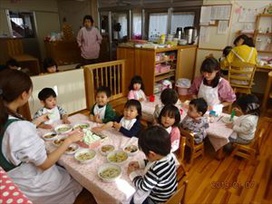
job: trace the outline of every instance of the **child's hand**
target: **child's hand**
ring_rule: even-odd
[[[89,118],[91,122],[92,120],[94,123],[94,115],[91,114]]]
[[[129,174],[134,171],[138,169],[139,169],[139,163],[136,161],[131,162],[129,163],[127,173]]]
[[[102,131],[103,129],[100,127],[95,127],[91,129],[93,132],[97,133]]]
[[[227,123],[226,126],[227,127],[231,129],[233,128],[234,124],[232,123]]]
[[[94,122],[101,123],[102,123],[102,119],[100,119],[100,116],[98,114],[94,116]]]
[[[139,102],[143,102],[144,100],[144,98],[140,98],[139,101]]]
[[[120,127],[121,129],[121,124],[116,122],[113,122],[113,127],[117,130],[119,131]]]
[[[32,123],[33,123],[37,126],[38,126],[44,122],[49,120],[48,115],[48,113],[44,114],[37,118],[32,121]]]
[[[78,131],[75,131],[67,137],[68,138],[64,140],[67,140],[69,144],[79,141],[82,141],[84,134],[84,132],[80,130],[76,130]]]
[[[63,123],[66,124],[70,124],[71,122],[67,119],[69,118],[63,118]]]

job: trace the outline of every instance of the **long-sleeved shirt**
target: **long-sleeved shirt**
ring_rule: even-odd
[[[136,120],[132,126],[132,127],[128,129],[122,126],[121,127],[119,130],[119,132],[120,132],[126,136],[129,137],[137,136],[138,133],[141,129],[141,124],[139,119],[136,119]],[[122,121],[123,116],[120,117],[120,118],[115,121],[119,123],[120,123],[121,119]]]
[[[135,172],[130,173],[129,177],[133,182],[137,189],[139,189],[146,192],[150,192],[149,197],[150,199],[156,203],[166,202],[174,193],[177,187],[176,174],[176,170],[175,161],[172,155],[168,153],[168,155],[159,160],[152,163],[150,167],[147,171],[144,176],[140,176]],[[140,167],[144,167],[141,164]]]
[[[77,43],[81,50],[81,56],[85,59],[97,59],[99,56],[100,49],[100,45],[102,40],[102,37],[98,29],[94,27],[90,28],[92,29],[87,29],[84,27],[82,27],[79,31],[77,37]]]

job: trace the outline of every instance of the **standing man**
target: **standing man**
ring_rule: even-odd
[[[81,50],[82,64],[83,65],[95,63],[99,62],[98,61],[99,54],[100,50],[100,46],[102,39],[100,32],[97,28],[93,26],[94,22],[94,21],[91,15],[86,15],[85,17],[84,15],[83,23],[84,27],[81,28],[78,33],[77,38],[77,43]]]

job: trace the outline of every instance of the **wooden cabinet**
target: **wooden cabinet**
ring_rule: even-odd
[[[183,77],[193,79],[194,75],[194,70],[196,50],[196,46],[178,46],[171,48],[164,48],[152,49],[140,48],[118,47],[117,52],[117,59],[126,59],[126,84],[129,85],[130,79],[135,75],[140,75],[143,79],[145,86],[145,92],[148,96],[154,94],[155,84],[165,79],[169,79],[173,82],[177,79]]]
[[[272,53],[272,14],[259,14],[256,19],[256,26],[254,34],[254,41],[256,49],[261,52],[265,52]]]
[[[46,55],[48,57],[50,57],[54,59],[58,65],[63,65],[80,63],[81,61],[81,54],[80,49],[77,44],[76,40],[73,40],[69,41],[53,41],[51,42],[45,41]]]

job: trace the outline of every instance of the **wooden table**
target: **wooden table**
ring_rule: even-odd
[[[100,180],[97,174],[98,167],[107,162],[106,157],[101,155],[98,151],[99,147],[95,148],[97,154],[95,158],[91,163],[83,164],[78,163],[74,158],[73,155],[62,155],[58,162],[60,165],[64,166],[74,179],[78,181],[85,188],[92,193],[98,204],[111,203],[111,204],[118,203],[127,203],[131,198],[135,191],[135,189],[127,174],[127,167],[129,162],[135,160],[141,160],[145,158],[145,156],[140,150],[135,156],[129,156],[128,160],[124,164],[120,165],[122,169],[122,177],[115,182],[109,183],[104,182]],[[104,134],[108,138],[104,140],[102,144],[109,144],[114,145],[116,149],[122,148],[131,141],[133,141],[133,144],[138,142],[136,138],[131,140],[113,129],[109,129],[111,130],[102,131],[103,136]],[[88,117],[81,114],[77,114],[69,117],[70,122],[71,120],[72,125],[82,121],[89,123],[91,127],[99,126],[97,125],[99,124],[88,121]],[[46,141],[46,147],[48,151],[53,151],[55,148],[51,141]],[[42,135],[51,130],[38,129],[38,134],[42,136]],[[53,124],[58,125],[59,123]]]

